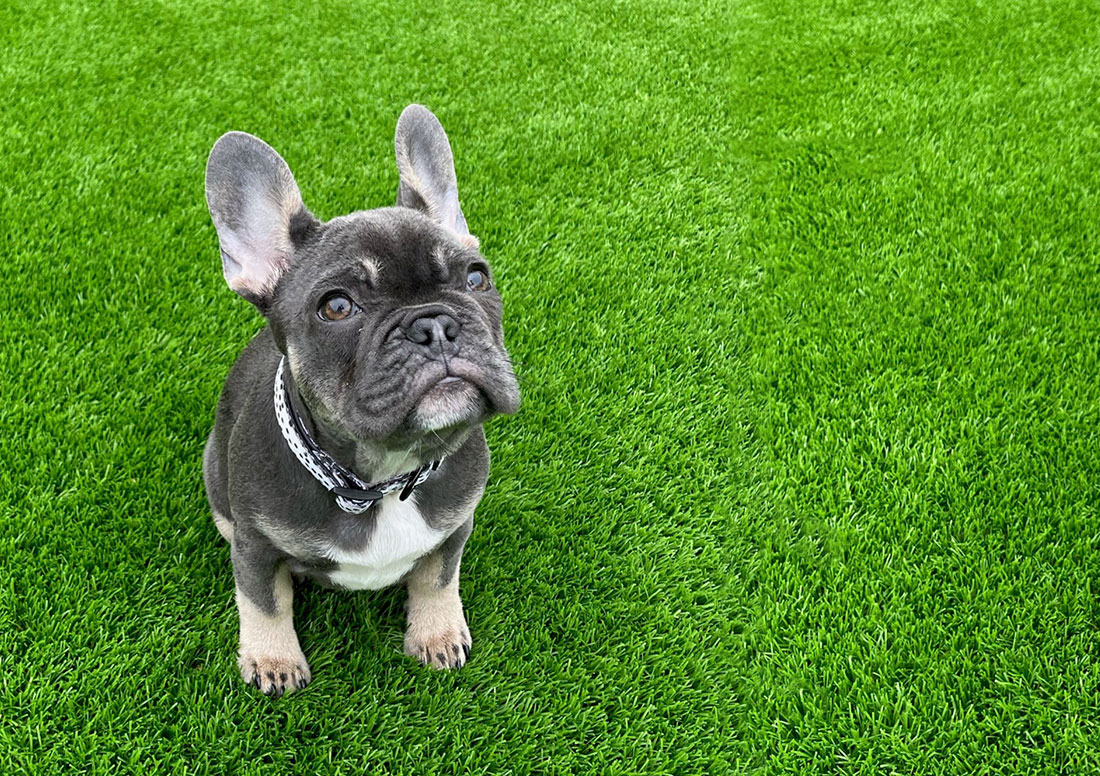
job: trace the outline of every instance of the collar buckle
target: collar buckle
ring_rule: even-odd
[[[333,494],[337,496],[358,501],[376,501],[383,498],[384,494],[377,490],[365,490],[356,488],[335,486],[330,489]]]

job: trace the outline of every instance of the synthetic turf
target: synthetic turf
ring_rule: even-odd
[[[461,2],[299,4],[293,11],[232,2],[0,4],[0,519],[0,773],[789,773],[1083,773],[1100,769],[1097,578],[1100,573],[1100,308],[1097,161],[1100,150],[1100,8],[1089,2]],[[200,483],[200,455],[222,379],[261,319],[224,286],[201,185],[206,154],[219,133],[240,128],[269,140],[292,165],[308,205],[322,218],[393,202],[392,130],[401,108],[416,100],[435,110],[452,138],[465,211],[505,295],[508,342],[522,373],[525,404],[520,416],[490,424],[494,472],[463,562],[463,592],[475,644],[471,664],[455,674],[425,671],[401,654],[403,592],[350,595],[300,588],[295,619],[316,679],[306,691],[274,702],[243,685],[234,666],[236,623],[227,550],[213,529]]]

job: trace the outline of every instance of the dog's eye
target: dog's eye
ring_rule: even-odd
[[[324,320],[331,321],[338,321],[343,320],[351,316],[355,312],[356,307],[352,301],[346,296],[340,293],[335,293],[329,295],[323,300],[317,314]]]
[[[487,273],[479,269],[473,269],[468,273],[467,280],[467,288],[472,291],[487,291],[492,287]]]

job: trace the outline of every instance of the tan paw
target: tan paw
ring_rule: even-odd
[[[406,632],[404,644],[404,654],[418,659],[420,663],[437,669],[461,668],[468,660],[472,643],[470,633],[464,620],[460,615],[461,621],[440,629],[431,634],[416,631],[411,625]]]
[[[237,661],[244,681],[256,687],[265,694],[277,697],[306,687],[311,679],[310,667],[300,652],[297,656],[288,657],[258,656],[243,653]]]

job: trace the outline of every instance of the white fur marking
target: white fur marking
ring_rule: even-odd
[[[373,259],[369,257],[364,257],[359,260],[370,276],[371,282],[377,284],[379,276],[379,268],[377,262]]]
[[[445,251],[442,245],[436,245],[430,253],[430,257],[433,263],[441,273],[446,271],[446,260]]]
[[[350,590],[379,589],[397,582],[410,570],[418,559],[435,549],[445,537],[445,532],[429,528],[415,503],[415,495],[406,501],[400,501],[397,493],[386,496],[380,505],[375,529],[366,547],[359,551],[350,551],[330,546],[325,555],[340,564],[338,568],[328,573],[332,582]]]
[[[424,462],[416,456],[412,448],[405,450],[397,451],[387,450],[383,452],[381,462],[377,461],[377,453],[366,447],[361,445],[356,448],[356,463],[362,469],[372,471],[372,481],[382,481],[410,471]]]

